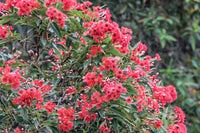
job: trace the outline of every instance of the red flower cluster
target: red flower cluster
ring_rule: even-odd
[[[2,66],[1,71],[3,75],[1,78],[1,80],[3,84],[7,84],[12,85],[10,86],[14,89],[18,89],[19,88],[21,84],[20,80],[21,78],[21,74],[18,72],[21,70],[17,70],[13,72],[11,72],[11,68],[10,66],[6,66],[4,69]]]
[[[85,122],[89,123],[93,120],[96,120],[97,114],[98,113],[91,113],[90,115],[86,106],[82,106],[81,109],[81,110],[78,114],[80,119],[84,119]],[[84,104],[87,105],[87,103]],[[91,103],[90,105],[92,105]]]
[[[104,96],[100,96],[100,92],[96,91],[92,94],[91,98],[91,102],[94,106],[96,103],[96,108],[101,108],[101,106],[104,101]]]
[[[175,109],[174,109],[177,114],[176,115],[177,122],[182,123],[186,122],[185,121],[185,115],[181,108],[176,106]]]
[[[91,114],[89,116],[89,114],[85,116],[84,121],[88,123],[89,123],[93,120],[96,120],[97,114],[98,113],[93,113]]]
[[[165,106],[166,103],[170,103],[176,100],[177,98],[177,93],[175,87],[174,87],[171,85],[170,85],[166,87],[154,87],[153,90],[153,94],[154,98],[158,100],[158,101],[162,103],[162,106]]]
[[[148,108],[154,110],[156,110],[158,114],[159,113],[161,112],[159,110],[160,106],[157,100],[155,99],[153,99],[149,97],[147,98],[148,104]]]
[[[93,4],[94,3],[88,2],[90,1],[86,1],[82,3],[77,3],[76,8],[76,10],[87,10],[85,9]]]
[[[19,11],[18,14],[20,16],[24,15],[28,15],[33,11],[31,10],[35,9],[39,8],[39,3],[35,2],[35,0],[20,0],[20,2],[19,0],[15,6]]]
[[[135,100],[136,98],[138,102],[137,108],[138,110],[138,112],[142,112],[143,110],[142,106],[143,107],[145,104],[146,106],[146,97],[145,90],[143,86],[140,86],[138,90],[137,89],[138,93],[138,96],[134,96]]]
[[[22,133],[22,130],[18,128],[18,129],[15,130],[15,133]]]
[[[39,103],[42,103],[43,101],[42,92],[39,90],[34,89],[36,88],[29,88],[28,90],[20,89],[18,92],[19,95],[21,95],[17,98],[13,99],[13,104],[21,104],[22,107],[27,106],[29,107],[33,105],[32,104],[35,98]]]
[[[8,36],[8,31],[9,27],[6,25],[4,26],[0,25],[0,36],[3,40],[4,39]]]
[[[66,94],[68,95],[73,93],[77,91],[77,89],[74,89],[70,87],[66,90]]]
[[[94,22],[92,21],[84,23],[84,28],[89,28],[89,31],[87,33],[91,36],[95,38],[93,39],[97,39],[97,38],[101,40],[105,39],[106,38],[106,34],[114,32],[115,28],[113,24],[109,22],[106,22],[102,20],[98,22]]]
[[[132,104],[133,100],[133,98],[129,96],[126,98],[126,102],[129,104]]]
[[[95,72],[90,72],[92,73],[88,72],[83,78],[84,82],[86,82],[88,86],[92,87],[93,86],[97,84],[103,83],[102,82],[102,74],[98,74],[98,77],[96,78],[97,73]]]
[[[44,79],[38,80],[40,79],[36,79],[31,83],[35,86],[34,87],[39,89],[42,90],[42,94],[44,94],[50,91],[52,86],[53,85],[44,85],[43,83],[45,82]]]
[[[42,87],[42,93],[44,94],[48,92],[49,92],[50,88],[51,90],[51,85],[45,85],[43,86]]]
[[[63,10],[68,11],[72,8],[76,6],[77,5],[77,1],[75,0],[61,0],[61,1],[63,4]]]
[[[52,5],[57,3],[59,1],[57,0],[46,0],[45,3],[45,7],[48,7]],[[45,0],[43,0],[43,1],[44,1]]]
[[[130,68],[132,67],[128,66],[127,65],[128,70],[127,71],[127,75],[128,77],[136,79],[136,81],[139,81],[140,79],[140,75],[144,75],[147,73],[143,74],[145,73],[140,69],[136,69],[135,71]]]
[[[96,53],[102,53],[103,51],[103,49],[99,46],[91,46],[91,55],[94,56],[98,54]]]
[[[40,79],[35,79],[33,83],[35,86],[35,87],[39,88],[43,86],[44,80],[45,79],[38,80]]]
[[[117,64],[116,66],[118,59],[119,61],[120,57],[104,57],[102,58],[103,66],[100,66],[100,71],[106,70],[110,70],[110,69],[114,71],[117,69]]]
[[[155,123],[154,127],[157,129],[160,129],[162,127],[163,123],[161,120],[157,119],[153,121]]]
[[[70,121],[73,121],[75,118],[74,112],[74,108],[71,108],[73,107],[67,109],[63,107],[57,110],[57,115],[58,113],[60,123],[59,125],[59,129],[63,131],[69,131],[72,127],[73,129],[73,122]]]
[[[140,66],[140,67],[144,69],[148,72],[150,72],[150,66],[154,65],[150,63],[152,59],[152,57],[148,55],[144,58],[146,59],[141,60],[141,58],[137,56],[140,56],[144,54],[147,50],[147,49],[146,45],[141,43],[142,42],[139,42],[137,47],[133,50],[132,50],[130,59]]]
[[[121,31],[119,30],[117,30],[114,34],[113,32],[112,38],[113,44],[118,44],[118,43],[122,46],[116,46],[115,48],[120,52],[124,54],[128,54],[129,52],[129,50],[128,45],[129,45],[132,38],[131,33],[132,35],[132,30],[131,30],[127,28],[121,27]]]
[[[136,45],[139,45],[134,49],[133,49],[131,54],[133,55],[131,56],[136,56],[143,53],[144,55],[144,52],[148,51],[147,50],[147,46],[144,44],[140,42]]]
[[[105,123],[104,125],[100,125],[99,128],[100,131],[102,132],[109,133],[110,131],[110,130]]]
[[[92,22],[87,22],[84,24],[84,28],[89,28],[89,30],[85,33],[88,35],[92,36],[94,40],[98,43],[101,43],[101,41],[108,37],[107,34],[112,36],[112,40],[113,44],[120,44],[120,46],[116,46],[115,48],[120,51],[120,52],[125,54],[129,53],[128,45],[130,44],[130,41],[132,38],[130,34],[132,34],[132,31],[130,29],[123,27],[119,28],[118,24],[117,24],[114,22],[109,21],[107,22],[103,20],[101,20],[97,22],[90,21]]]
[[[187,129],[186,126],[182,123],[178,123],[176,124],[173,126],[174,125],[169,125],[167,128],[168,132],[171,133],[187,133]]]
[[[48,16],[50,21],[57,21],[57,22],[62,29],[65,25],[65,21],[67,18],[67,16],[63,13],[54,7],[48,7],[47,11],[46,12],[47,16]]]
[[[44,108],[48,113],[53,113],[54,109],[56,105],[57,104],[50,102],[52,101],[49,101],[45,103]]]
[[[148,125],[152,125],[154,128],[159,129],[162,127],[163,123],[160,119],[150,119],[146,118],[148,119],[143,120],[146,121]]]
[[[104,93],[105,102],[106,100],[107,102],[111,100],[111,99],[114,100],[118,99],[120,97],[121,93],[126,93],[127,91],[125,87],[123,87],[121,83],[113,82],[107,82],[103,88],[102,92]]]
[[[22,130],[18,128],[15,130],[15,133],[23,133],[23,130]],[[31,132],[27,132],[25,133],[29,133]]]
[[[5,7],[4,3],[0,2],[0,10],[3,10]]]
[[[5,9],[7,9],[16,5],[18,1],[19,2],[21,0],[6,0]]]

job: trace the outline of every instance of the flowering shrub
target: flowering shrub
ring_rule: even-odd
[[[153,70],[154,62],[162,59],[158,54],[154,57],[145,54],[148,47],[140,42],[133,47],[130,46],[130,43],[132,31],[125,27],[119,27],[118,24],[112,21],[109,9],[103,9],[100,7],[91,7],[92,3],[90,2],[79,3],[74,0],[41,1],[7,0],[6,3],[1,3],[1,39],[1,47],[0,51],[1,59],[0,69],[1,75],[1,84],[0,95],[1,99],[0,118],[0,131],[3,132],[60,132],[64,131],[75,132],[158,132],[185,133],[187,130],[184,124],[185,116],[181,108],[168,105],[177,99],[176,89],[172,85],[166,86],[162,86],[162,84]],[[22,38],[23,34],[15,27],[23,26],[26,38]],[[14,29],[7,27],[11,25]]]

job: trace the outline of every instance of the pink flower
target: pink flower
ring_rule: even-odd
[[[133,100],[132,97],[131,98],[130,96],[126,98],[126,102],[129,104],[131,104]]]

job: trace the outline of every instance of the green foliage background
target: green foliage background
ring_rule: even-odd
[[[189,132],[200,132],[200,0],[132,0],[89,0],[95,4],[100,6],[109,7],[112,15],[112,19],[122,26],[123,25],[133,30],[133,45],[139,41],[147,44],[148,48],[148,53],[153,56],[156,53],[160,53],[162,58],[160,74],[166,84],[172,84],[176,86],[178,93],[178,98],[175,104],[183,108],[186,115],[186,124]]]

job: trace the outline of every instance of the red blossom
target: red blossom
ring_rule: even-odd
[[[52,101],[49,101],[45,103],[44,108],[48,113],[53,113],[54,109],[56,105],[57,104],[50,102]]]
[[[67,16],[56,8],[54,7],[48,7],[46,13],[49,18],[50,21],[57,21],[60,27],[63,28],[64,28],[65,24],[65,20],[67,19]],[[62,44],[63,46],[63,41]]]
[[[168,132],[171,133],[187,133],[187,129],[185,125],[181,123],[179,123],[175,124],[173,127],[173,125],[169,125],[167,128]]]
[[[175,109],[174,109],[177,114],[176,113],[176,118],[179,123],[184,123],[185,121],[185,115],[181,108],[176,106]]]
[[[42,93],[41,91],[34,88],[29,88],[28,90],[20,89],[18,92],[18,93],[20,96],[14,99],[13,100],[13,104],[21,104],[22,107],[27,106],[29,107],[32,106],[34,99],[35,99],[40,103],[42,103],[43,102]]]
[[[20,0],[20,2],[19,0],[15,6],[19,11],[18,12],[19,17],[20,16],[25,15],[29,15],[32,11],[34,9],[39,8],[39,3],[35,2],[35,0]]]
[[[133,100],[132,97],[131,98],[130,96],[126,98],[126,102],[129,104],[131,104]]]

